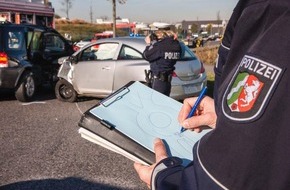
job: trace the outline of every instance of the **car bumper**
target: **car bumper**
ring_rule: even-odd
[[[207,78],[205,73],[203,74],[201,74],[199,78],[193,81],[183,82],[182,82],[178,79],[174,79],[172,80],[172,84],[170,96],[171,97],[177,100],[182,100],[186,98],[197,96],[198,96],[201,91],[203,88],[203,87],[207,85]]]
[[[14,89],[16,86],[19,74],[21,71],[21,69],[19,68],[0,68],[0,88],[7,89]]]

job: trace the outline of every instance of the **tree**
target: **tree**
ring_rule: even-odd
[[[92,0],[91,0],[90,9],[90,17],[91,25],[93,22],[93,17],[92,4]]]
[[[72,4],[73,0],[62,0],[61,4],[63,4],[61,5],[65,7],[62,9],[61,10],[66,13],[66,18],[69,19],[69,11],[72,7]]]
[[[116,37],[116,0],[111,0],[112,1],[112,5],[113,19],[113,37]],[[120,4],[125,4],[126,2],[126,0],[117,0]],[[109,1],[111,1],[109,0],[107,0]]]
[[[206,30],[208,33],[208,34],[212,35],[212,24],[211,23],[207,25]]]
[[[219,35],[221,33],[220,30],[220,22],[221,20],[220,15],[220,11],[217,12],[217,16],[218,30]]]
[[[104,16],[106,15],[99,17],[104,21],[108,21],[109,17],[108,19],[108,16]]]
[[[191,26],[191,32],[193,33],[197,33],[198,31],[198,25],[193,23]]]
[[[62,18],[57,14],[56,14],[53,16],[57,19]]]
[[[183,34],[182,24],[181,26],[180,24],[177,28],[177,33],[180,34],[178,35]]]

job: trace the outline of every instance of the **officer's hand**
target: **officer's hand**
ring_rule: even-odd
[[[186,119],[192,107],[197,99],[197,97],[189,98],[185,99],[183,103],[183,105],[179,113],[178,118],[179,123],[184,127],[184,128],[193,130],[197,132],[203,131],[202,130],[201,126],[208,126],[212,128],[215,128],[217,116],[216,115],[214,104],[214,100],[211,98],[207,96],[205,96],[198,107],[196,112],[193,117]]]
[[[177,34],[175,33],[174,32],[173,39],[175,40],[179,39],[178,38]]]
[[[150,36],[149,35],[145,37],[145,40],[146,44],[150,44],[151,43]]]
[[[134,163],[134,167],[138,174],[141,180],[146,183],[149,188],[150,186],[152,173],[154,168],[155,168],[156,164],[162,160],[168,157],[166,152],[166,148],[165,148],[164,144],[161,139],[156,139],[154,142],[154,150],[156,158],[156,163],[150,166],[143,165],[139,163]]]

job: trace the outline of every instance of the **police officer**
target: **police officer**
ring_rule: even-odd
[[[146,37],[145,41],[147,45],[143,53],[143,57],[150,63],[150,79],[151,87],[155,90],[168,96],[170,95],[171,89],[171,84],[172,74],[175,68],[176,61],[180,58],[181,52],[181,48],[179,42],[176,37],[172,31],[167,31],[159,30],[154,33]]]
[[[203,136],[193,149],[193,161],[185,167],[180,164],[181,160],[175,157],[167,157],[166,150],[161,140],[155,141],[156,164],[149,166],[144,166],[135,162],[135,168],[141,179],[149,185],[154,190],[197,190],[234,189],[238,190],[251,189],[285,190],[290,188],[290,132],[289,123],[290,103],[289,88],[290,66],[290,40],[289,36],[290,24],[284,24],[290,22],[290,0],[240,0],[235,8],[227,26],[222,43],[219,50],[219,58],[215,68],[215,87],[214,101],[209,97],[204,97],[194,117],[186,118],[196,98],[186,99],[178,117],[179,122],[183,127],[197,131],[201,130],[200,126],[207,125],[215,129]]]

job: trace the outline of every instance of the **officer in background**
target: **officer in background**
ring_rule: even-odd
[[[144,39],[147,45],[143,53],[143,58],[150,62],[150,69],[149,73],[146,72],[147,81],[151,87],[155,90],[168,96],[170,95],[171,89],[171,84],[172,74],[175,68],[176,61],[180,58],[181,52],[181,48],[179,42],[176,37],[176,35],[171,31],[167,31],[159,30],[151,34]]]

